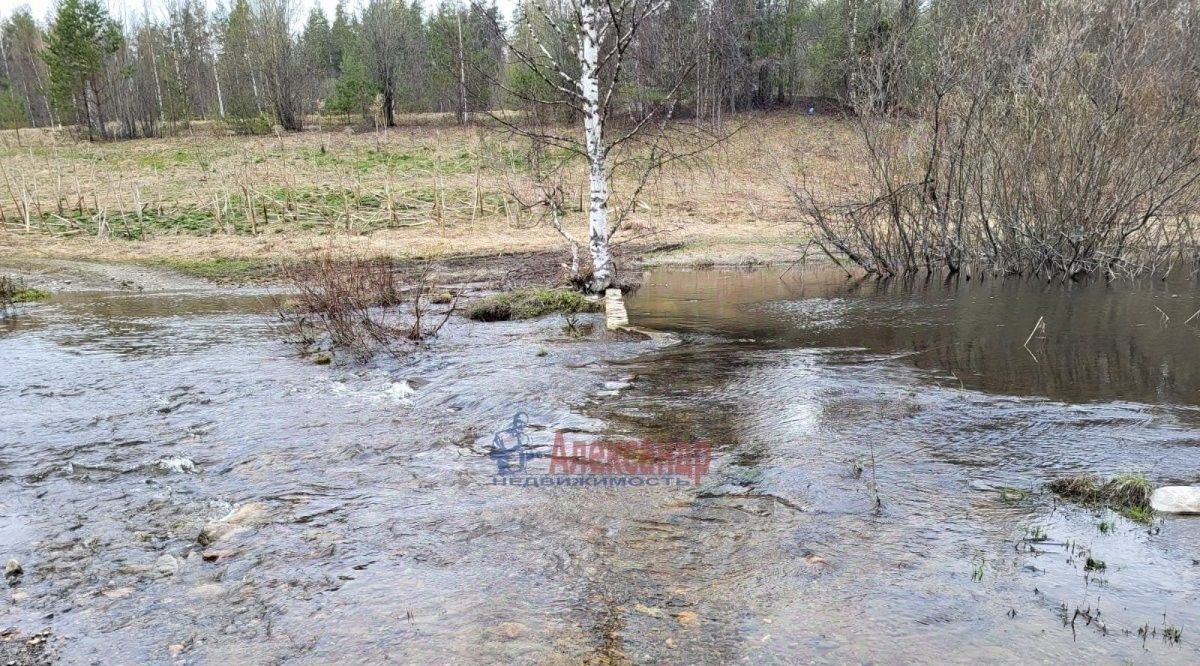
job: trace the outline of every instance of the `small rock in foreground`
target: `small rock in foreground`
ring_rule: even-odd
[[[1182,514],[1200,514],[1200,486],[1164,486],[1153,491],[1150,502],[1153,509],[1160,512]]]

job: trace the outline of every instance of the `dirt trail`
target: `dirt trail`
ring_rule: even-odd
[[[23,279],[29,284],[55,292],[110,290],[153,291],[206,291],[219,288],[207,280],[186,276],[170,270],[129,264],[104,263],[75,260],[23,258],[0,259],[0,272],[11,274]]]

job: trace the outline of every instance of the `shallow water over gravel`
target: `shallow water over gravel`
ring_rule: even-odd
[[[1155,482],[1200,482],[1195,326],[1182,323],[1200,304],[1192,287],[1127,286],[1075,295],[1042,284],[854,285],[837,276],[707,271],[653,273],[628,303],[633,324],[678,333],[681,343],[569,339],[557,318],[514,324],[452,325],[427,351],[404,363],[381,361],[368,367],[318,366],[296,356],[273,329],[269,299],[251,294],[66,294],[0,327],[0,550],[23,565],[0,622],[27,635],[49,628],[48,650],[66,663],[381,663],[644,663],[1096,660],[1188,663],[1200,658],[1200,519],[1169,518],[1152,527],[1058,502],[1039,491],[1046,480],[1071,472],[1145,471]],[[705,438],[716,448],[712,469],[697,488],[496,486],[487,446],[518,410],[529,413],[531,443],[546,452],[557,429],[579,437]],[[235,512],[239,523],[215,543],[198,544],[204,526]],[[1046,337],[1021,345],[1037,316],[1046,316]],[[1104,572],[1084,572],[1087,555],[1106,561]],[[1161,638],[1167,626],[1184,628],[1179,644]],[[1045,531],[1047,541],[1022,540],[1033,527]]]

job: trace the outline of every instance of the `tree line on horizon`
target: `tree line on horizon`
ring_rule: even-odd
[[[287,130],[301,130],[306,116],[346,114],[376,118],[381,125],[393,126],[399,113],[452,112],[463,122],[474,112],[520,107],[524,91],[545,85],[511,54],[511,45],[521,43],[532,51],[561,42],[546,33],[571,13],[570,2],[521,3],[507,19],[491,1],[444,0],[429,12],[419,0],[367,0],[355,10],[341,1],[330,18],[318,3],[309,8],[296,0],[232,0],[209,12],[205,0],[169,0],[158,10],[125,17],[113,16],[101,0],[62,0],[45,22],[39,22],[26,6],[0,20],[0,128],[75,126],[83,137],[98,139],[163,135],[197,120],[225,120],[234,131],[259,134],[277,125]],[[751,3],[728,0],[673,0],[661,3],[639,28],[627,74],[618,91],[624,104],[643,105],[671,97],[679,107],[675,114],[720,121],[723,115],[742,111],[795,106],[813,97],[845,97],[850,49],[862,50],[906,13],[916,13],[916,0],[761,0]]]

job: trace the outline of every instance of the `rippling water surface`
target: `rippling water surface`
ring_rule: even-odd
[[[249,294],[67,294],[0,326],[0,547],[26,571],[9,589],[4,624],[27,634],[49,628],[52,652],[66,663],[327,663],[334,659],[368,663],[648,663],[1081,660],[1194,663],[1200,656],[1200,519],[1166,518],[1149,527],[1117,515],[1060,502],[1041,491],[1045,481],[1069,473],[1142,471],[1157,483],[1200,483],[1200,372],[1197,368],[1200,296],[1190,284],[1050,285],[1038,282],[876,283],[776,270],[753,272],[654,272],[628,303],[634,325],[676,333],[679,343],[571,339],[558,319],[476,326],[458,323],[411,360],[358,367],[312,365],[278,340],[267,299]],[[557,429],[581,438],[705,439],[716,448],[712,468],[697,487],[517,487],[496,484],[487,446],[516,411],[528,412],[533,446],[547,452]],[[200,544],[202,529],[235,511],[241,522],[216,543]],[[1181,642],[1163,640],[1167,627],[1183,627]],[[1104,571],[1084,571],[1088,556],[1106,562]],[[1046,329],[1023,345],[1040,316]]]

